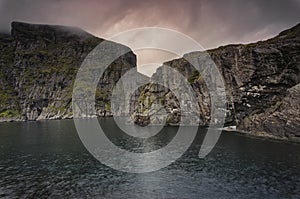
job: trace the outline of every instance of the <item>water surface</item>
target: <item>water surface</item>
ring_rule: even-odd
[[[199,159],[198,154],[206,129],[199,129],[198,134],[192,146],[181,158],[169,166],[158,171],[144,174],[138,174],[126,173],[114,170],[100,163],[89,154],[82,144],[77,134],[72,120],[64,120],[60,121],[48,121],[26,122],[0,123],[0,198],[30,198],[34,197],[41,198],[45,197],[55,198],[59,197],[68,198],[185,198],[300,198],[300,144],[257,139],[233,133],[223,133],[213,151],[204,159]],[[148,140],[137,140],[123,134],[114,123],[111,118],[103,118],[101,123],[112,141],[121,148],[137,152],[153,151],[169,143],[176,133],[177,127],[165,127],[159,135]]]

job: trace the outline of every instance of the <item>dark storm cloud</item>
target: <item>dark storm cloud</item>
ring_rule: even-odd
[[[133,0],[112,0],[106,1],[98,0],[54,0],[50,1],[36,0],[0,0],[0,31],[9,31],[10,27],[10,22],[14,20],[42,23],[59,24],[77,26],[103,37],[108,37],[114,34],[127,29],[144,26],[161,26],[175,29],[189,35],[201,43],[204,47],[209,48],[228,43],[236,43],[253,41],[267,38],[276,34],[282,30],[296,24],[300,19],[300,0],[233,0],[166,0],[149,1]]]

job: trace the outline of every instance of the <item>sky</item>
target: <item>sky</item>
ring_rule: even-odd
[[[266,39],[274,36],[283,30],[291,27],[300,22],[300,0],[154,0],[150,1],[142,0],[0,0],[0,32],[6,32],[10,31],[10,25],[11,21],[21,21],[34,23],[67,25],[79,27],[101,38],[109,38],[118,33],[134,28],[149,27],[153,26],[173,29],[183,33],[191,37],[201,44],[205,49],[209,49],[228,44],[235,43],[248,43]],[[139,64],[145,64],[150,58],[157,59],[153,62],[161,62],[172,57],[171,55],[158,56],[159,52],[149,52],[148,55],[144,52],[138,53]],[[145,72],[151,74],[156,67],[148,69],[144,68]],[[145,57],[143,60],[141,56]]]

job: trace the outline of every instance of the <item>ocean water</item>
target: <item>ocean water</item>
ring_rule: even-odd
[[[206,128],[199,128],[197,136],[190,148],[176,161],[163,169],[153,172],[141,174],[128,173],[115,170],[99,162],[87,151],[81,142],[75,128],[73,120],[62,120],[60,121],[46,121],[24,122],[0,123],[0,198],[145,198],[273,198],[300,198],[300,144],[274,141],[249,137],[232,132],[223,132],[217,144],[210,154],[203,159],[198,159],[198,153],[204,136],[206,132]],[[156,150],[170,142],[177,132],[177,127],[166,126],[156,137],[146,140],[140,140],[126,135],[117,127],[112,118],[104,118],[99,121],[106,131],[107,136],[118,146],[127,150],[138,152]]]

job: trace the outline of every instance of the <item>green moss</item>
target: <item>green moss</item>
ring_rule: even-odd
[[[19,117],[20,116],[19,111],[15,110],[6,110],[0,113],[0,118],[6,118]]]
[[[52,56],[51,53],[52,52],[49,52],[43,49],[33,49],[35,50],[18,51],[19,55],[31,57],[40,55],[41,56]]]
[[[98,98],[103,99],[107,99],[109,97],[109,93],[105,91],[101,90],[97,88],[96,90],[96,94],[95,95],[98,100]]]
[[[166,123],[169,124],[174,123],[175,118],[174,115],[168,115],[167,120],[166,118]]]
[[[0,109],[4,109],[9,106],[11,106],[12,102],[13,101],[17,101],[17,98],[15,92],[12,90],[6,89],[8,90],[2,91],[4,90],[0,91],[0,97],[1,101],[0,105]]]
[[[64,107],[48,106],[48,110],[49,108],[52,112],[57,113],[62,113],[66,111],[66,108]]]
[[[111,104],[110,103],[106,103],[105,106],[105,108],[107,111],[111,111]]]
[[[43,69],[42,68],[41,73],[46,74],[53,74],[58,72],[59,70],[56,68],[52,67],[48,67],[48,68]]]
[[[194,70],[192,74],[188,79],[188,82],[191,84],[196,82],[194,81],[196,81],[202,78],[200,73],[198,72],[200,71]]]

